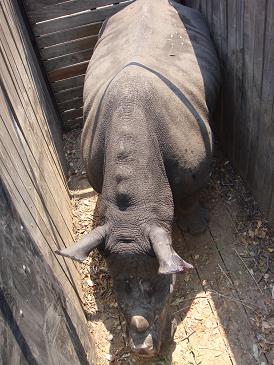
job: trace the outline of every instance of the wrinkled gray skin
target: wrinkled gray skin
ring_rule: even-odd
[[[191,267],[176,254],[171,245],[172,224],[174,220],[174,206],[180,206],[179,224],[194,234],[205,230],[207,218],[205,212],[196,201],[195,194],[207,181],[210,171],[212,151],[212,136],[208,121],[218,93],[219,77],[218,61],[205,23],[199,12],[167,0],[138,0],[105,22],[87,71],[84,88],[84,128],[82,136],[82,147],[89,180],[94,189],[101,194],[101,205],[102,225],[94,230],[77,244],[58,253],[80,261],[86,258],[93,248],[98,247],[107,260],[113,280],[116,297],[127,322],[130,345],[133,351],[140,356],[153,356],[160,350],[168,302],[173,289],[175,273],[184,271]]]

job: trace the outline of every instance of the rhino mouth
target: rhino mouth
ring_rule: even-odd
[[[149,325],[148,320],[144,316],[136,315],[132,317],[127,329],[129,344],[132,352],[135,356],[145,358],[151,358],[156,356],[160,352],[161,342],[163,327],[163,323],[165,322],[165,318],[161,318],[164,320],[161,323],[158,319]]]
[[[140,339],[141,338],[136,338],[136,336],[130,336],[129,345],[130,343],[131,350],[134,355],[138,357],[145,358],[151,358],[156,356],[159,352],[159,348],[155,348],[153,338],[150,332],[146,335],[142,337],[144,338]]]

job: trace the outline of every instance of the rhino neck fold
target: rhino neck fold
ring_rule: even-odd
[[[146,120],[145,115],[145,111],[131,102],[128,103],[124,101],[112,113],[111,121],[108,123],[108,127],[105,144],[105,153],[104,176],[102,194],[102,198],[105,208],[105,218],[116,226],[118,230],[133,231],[144,224],[151,223],[158,223],[170,231],[174,212],[172,195],[168,180],[166,176],[164,165],[157,138],[155,129],[150,120]]]

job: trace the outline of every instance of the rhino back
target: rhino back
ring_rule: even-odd
[[[86,76],[84,91],[84,113],[85,125],[82,137],[83,156],[87,162],[92,154],[96,156],[93,169],[97,169],[97,180],[93,185],[100,191],[102,171],[104,138],[105,129],[101,125],[103,117],[99,117],[106,102],[105,97],[109,85],[115,83],[116,76],[129,67],[140,68],[140,78],[150,78],[156,90],[153,106],[156,117],[154,122],[163,124],[160,129],[166,132],[158,135],[163,141],[162,146],[167,164],[167,171],[170,176],[180,175],[174,166],[184,171],[197,167],[211,153],[212,143],[208,124],[209,112],[214,104],[218,90],[219,78],[219,70],[217,57],[208,30],[200,13],[194,10],[166,0],[138,0],[108,20],[104,27],[89,65]],[[191,139],[198,147],[196,152],[189,145]],[[122,86],[121,81],[117,86],[117,94]],[[194,137],[199,138],[196,142]]]

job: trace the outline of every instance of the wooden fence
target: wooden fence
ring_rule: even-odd
[[[70,317],[79,327],[77,338],[87,352],[93,355],[92,347],[85,324],[85,319],[80,298],[81,297],[79,275],[73,262],[54,254],[54,250],[67,246],[73,241],[71,207],[60,157],[62,153],[60,123],[42,75],[16,1],[10,0],[1,0],[0,5],[0,177],[9,198],[0,197],[9,201],[6,206],[12,206],[19,216],[22,230],[27,232],[24,239],[24,246],[29,236],[29,246],[35,246],[35,250],[22,249],[20,234],[16,234],[12,237],[5,236],[11,240],[12,250],[8,246],[4,235],[8,229],[12,232],[18,231],[19,220],[13,222],[12,213],[8,213],[7,223],[0,225],[1,249],[1,270],[11,271],[11,277],[1,283],[2,290],[0,302],[1,310],[4,299],[17,316],[17,326],[26,338],[31,338],[31,349],[39,357],[39,345],[38,341],[44,330],[47,306],[52,304],[57,311],[60,306],[65,305],[68,318],[60,317],[58,321],[69,325]],[[37,307],[32,307],[33,301],[24,304],[26,311],[20,320],[19,301],[12,283],[12,269],[15,273],[27,270],[23,260],[44,262],[45,270],[34,269],[28,280],[29,290],[32,295],[41,295],[41,292],[36,292],[34,288],[45,286],[46,298],[55,298],[50,304],[42,296],[38,316],[35,318]],[[15,333],[9,332],[0,325],[0,337],[9,342],[9,337],[15,337]],[[65,356],[67,363],[83,363],[72,359],[78,350],[73,347],[69,355]],[[51,284],[58,287],[58,292],[46,294]],[[53,342],[66,340],[60,332]],[[17,253],[21,258],[21,266],[17,265]],[[12,324],[5,319],[6,328]],[[5,363],[21,363],[21,361],[9,361]],[[36,272],[42,272],[41,277],[35,276]],[[64,304],[57,293],[62,293]],[[20,353],[15,343],[14,352]],[[32,333],[34,328],[42,333]],[[51,331],[50,325],[45,331]],[[36,320],[40,321],[37,329]],[[50,276],[45,275],[51,270]],[[41,363],[54,364],[46,361]]]
[[[82,92],[85,72],[94,47],[97,41],[97,37],[103,21],[108,17],[114,14],[132,2],[132,0],[73,0],[69,1],[47,0],[24,0],[24,4],[29,21],[45,68],[55,96],[65,129],[69,129],[82,124]]]
[[[200,9],[207,20],[222,64],[223,88],[221,117],[216,128],[222,143],[223,148],[253,194],[269,221],[274,225],[274,116],[273,112],[274,92],[274,44],[273,40],[274,32],[274,0],[186,0],[184,4]]]

